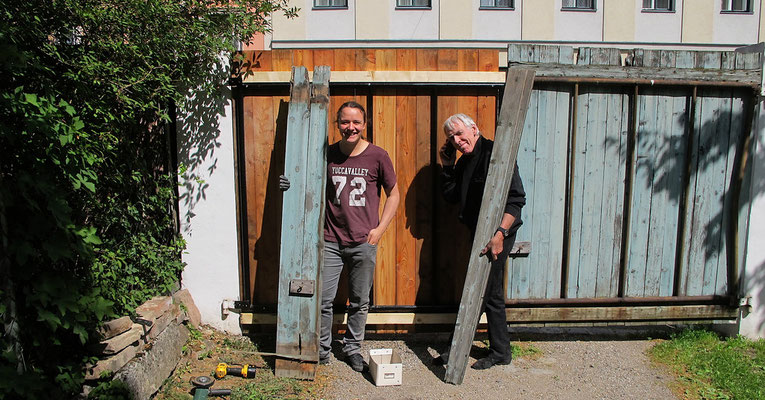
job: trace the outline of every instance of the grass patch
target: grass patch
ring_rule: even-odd
[[[257,376],[254,381],[232,390],[231,400],[255,400],[278,399],[304,399],[313,397],[310,388],[302,385],[298,380],[289,378],[276,378],[272,376],[263,377]]]
[[[648,352],[653,361],[668,366],[678,378],[678,392],[684,399],[765,399],[765,340],[752,341],[741,337],[724,339],[712,332],[701,330],[687,330],[672,336],[671,340],[661,341]]]
[[[536,347],[532,343],[526,342],[511,342],[511,350],[513,359],[524,358],[533,359],[537,359],[543,355],[543,351]]]
[[[543,351],[536,347],[530,342],[522,342],[518,341],[516,342],[511,342],[510,344],[512,356],[513,359],[525,358],[530,359],[537,359],[543,355]],[[482,342],[487,349],[490,348],[489,341],[484,339]]]

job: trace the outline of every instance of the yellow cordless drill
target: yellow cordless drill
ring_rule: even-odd
[[[225,363],[219,363],[215,371],[215,376],[217,379],[221,379],[227,375],[240,376],[246,378],[254,378],[256,374],[256,370],[254,366],[252,366],[245,364],[240,367],[229,366]]]

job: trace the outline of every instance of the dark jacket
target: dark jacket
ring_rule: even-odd
[[[485,184],[488,173],[490,160],[494,142],[481,136],[476,143],[474,150],[471,154],[460,157],[455,166],[447,166],[442,169],[441,177],[442,181],[442,193],[447,202],[460,203],[459,216],[460,221],[469,227],[472,233],[475,233],[478,218]],[[515,220],[509,231],[513,236],[522,224],[521,215],[521,209],[526,203],[523,185],[516,162],[513,176],[507,196],[504,212],[514,216]],[[489,188],[488,194],[495,195]]]

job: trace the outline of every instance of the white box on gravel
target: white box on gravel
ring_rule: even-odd
[[[369,351],[369,370],[376,386],[402,385],[402,364],[400,356],[397,352],[392,349],[373,349]]]

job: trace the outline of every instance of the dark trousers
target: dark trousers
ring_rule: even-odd
[[[513,247],[515,240],[515,235],[510,235],[503,241],[503,251],[497,256],[497,260],[492,261],[483,300],[482,311],[486,313],[488,328],[488,332],[490,352],[490,356],[495,359],[505,361],[511,357],[510,339],[507,325],[505,307],[505,295],[504,290],[505,266],[509,252]]]

